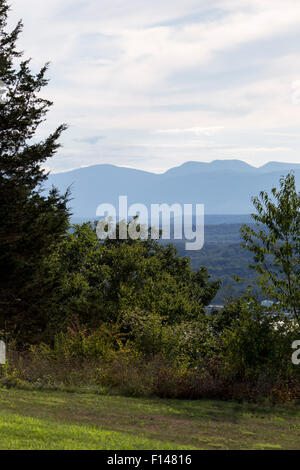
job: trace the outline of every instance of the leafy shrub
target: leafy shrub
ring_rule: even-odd
[[[39,361],[40,358],[49,359],[63,359],[68,360],[72,358],[85,358],[109,360],[115,350],[122,349],[123,341],[125,335],[120,330],[118,325],[104,323],[98,328],[93,331],[81,326],[77,317],[73,316],[69,321],[69,325],[66,332],[61,332],[55,335],[53,348],[43,342],[39,345],[31,346],[30,351]]]
[[[205,357],[209,356],[211,349],[209,342],[210,335],[209,322],[205,317],[196,321],[184,321],[170,325],[165,318],[157,314],[149,313],[136,308],[122,313],[123,320],[121,325],[126,331],[136,350],[148,357],[153,357],[157,355],[161,355],[178,366],[183,367],[189,367],[195,365]]]
[[[240,309],[239,316],[232,320],[230,324],[223,329],[221,336],[220,359],[224,366],[224,373],[227,377],[238,378],[255,379],[261,375],[267,375],[273,378],[285,380],[290,378],[295,374],[299,376],[299,372],[292,363],[291,358],[291,345],[293,341],[299,337],[300,331],[299,326],[295,322],[284,316],[272,311],[267,313],[258,303],[252,301],[240,305]]]

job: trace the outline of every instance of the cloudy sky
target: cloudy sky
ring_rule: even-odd
[[[63,146],[58,155],[47,163],[50,169],[57,172],[94,164],[109,163],[160,172],[189,160],[200,161],[238,158],[258,167],[269,161],[300,162],[300,0],[34,0],[10,0],[13,9],[10,16],[11,25],[22,17],[25,29],[18,45],[32,58],[34,71],[46,61],[51,61],[50,83],[44,94],[56,103],[40,133],[44,135],[61,122],[68,122],[69,128],[62,140]]]

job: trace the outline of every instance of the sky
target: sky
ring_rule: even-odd
[[[38,134],[41,139],[61,123],[66,122],[69,126],[61,140],[63,146],[55,157],[47,162],[47,168],[55,173],[96,164],[108,163],[160,173],[188,161],[211,161],[217,159],[240,159],[258,167],[269,161],[278,161],[300,163],[300,0],[42,0],[9,0],[12,7],[9,23],[12,27],[20,17],[25,25],[18,45],[32,61],[32,70],[37,71],[46,61],[51,63],[48,75],[50,82],[42,95],[54,101],[54,105]]]

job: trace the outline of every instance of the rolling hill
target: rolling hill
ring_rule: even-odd
[[[70,204],[74,217],[87,219],[95,217],[97,206],[102,203],[110,203],[118,207],[118,195],[128,195],[128,204],[137,203],[143,203],[149,207],[153,203],[204,204],[206,214],[223,216],[229,214],[236,217],[241,214],[249,214],[252,210],[251,197],[258,194],[262,190],[270,191],[273,186],[278,186],[279,178],[293,169],[299,187],[300,177],[300,164],[295,164],[271,162],[258,168],[238,160],[218,160],[210,163],[192,162],[187,162],[180,166],[171,169],[162,174],[157,174],[144,171],[105,164],[92,166],[58,174],[51,174],[48,179],[46,189],[54,185],[62,192],[71,186],[72,198]]]

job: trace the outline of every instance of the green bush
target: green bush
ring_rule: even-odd
[[[135,349],[146,357],[153,357],[160,354],[168,360],[173,362],[176,366],[185,367],[196,366],[203,358],[210,357],[210,353],[212,349],[210,344],[211,336],[208,319],[204,317],[200,320],[196,321],[184,321],[173,324],[169,324],[166,318],[154,313],[147,313],[137,308],[122,313],[122,326],[127,332],[130,339]]]
[[[268,312],[255,301],[249,301],[246,303],[239,303],[239,315],[233,318],[231,322],[223,329],[220,335],[221,342],[220,353],[220,359],[224,367],[224,374],[229,377],[236,378],[256,378],[262,375],[267,375],[274,378],[288,379],[295,375],[300,375],[298,369],[292,364],[291,357],[291,346],[293,341],[299,337],[300,331],[298,324],[294,321],[283,315],[271,310]]]
[[[31,346],[30,350],[38,361],[41,358],[50,360],[61,359],[68,360],[74,358],[83,358],[100,359],[108,361],[113,355],[115,351],[122,349],[124,341],[126,335],[121,332],[118,325],[104,323],[98,328],[93,331],[88,330],[80,325],[77,318],[74,316],[66,332],[60,332],[55,335],[53,348],[43,342],[39,345]]]

